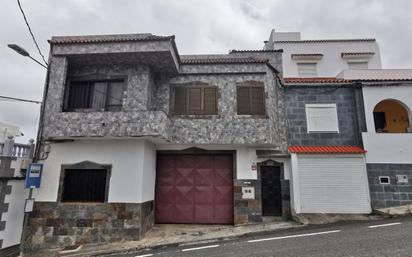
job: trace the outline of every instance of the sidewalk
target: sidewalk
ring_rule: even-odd
[[[156,225],[146,234],[145,238],[139,241],[131,241],[115,243],[94,245],[88,245],[84,246],[79,249],[71,251],[62,251],[49,256],[61,256],[70,257],[97,256],[105,254],[118,253],[126,252],[144,249],[151,249],[164,246],[181,245],[189,245],[193,243],[208,242],[228,239],[249,234],[284,229],[293,228],[303,226],[293,222],[275,222],[271,223],[263,223],[240,226],[203,225]]]

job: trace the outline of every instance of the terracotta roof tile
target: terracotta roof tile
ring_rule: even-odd
[[[367,152],[363,149],[359,147],[355,146],[289,146],[287,150],[291,153],[310,154],[349,154],[353,153],[358,154],[366,153]]]
[[[80,44],[101,43],[124,42],[152,41],[157,41],[170,40],[174,39],[174,36],[160,36],[149,34],[120,34],[116,35],[97,35],[75,36],[67,36],[51,37],[53,38],[47,41],[51,44]]]
[[[352,80],[338,79],[334,77],[301,77],[303,78],[287,77],[289,78],[284,78],[285,83],[290,84],[316,84],[329,83],[327,84],[336,83],[348,83],[352,82]]]
[[[302,53],[304,54],[291,54],[292,57],[297,56],[323,56],[323,54],[319,53],[310,53],[312,54],[306,53]]]
[[[247,58],[219,58],[193,59],[181,59],[181,64],[192,65],[213,64],[239,64],[260,63],[266,63],[269,61],[266,59],[260,59],[249,57]]]

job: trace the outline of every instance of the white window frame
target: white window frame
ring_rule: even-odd
[[[368,69],[369,67],[369,63],[370,62],[361,60],[353,61],[355,60],[351,60],[347,62],[348,64],[348,68],[351,69]],[[364,68],[359,68],[351,67],[351,65],[356,64],[361,64],[359,63],[366,64],[366,67]]]
[[[316,77],[318,74],[318,63],[316,62],[297,62],[297,68],[298,76],[301,77]],[[301,74],[300,66],[301,68],[302,66],[303,65],[314,65],[315,69],[315,70],[314,74]]]
[[[307,124],[307,133],[339,133],[339,122],[337,112],[337,105],[335,104],[306,104],[305,107],[306,118]],[[336,126],[332,127],[334,128],[328,128],[320,130],[316,130],[316,129],[310,127],[310,125],[308,111],[309,108],[332,108],[335,110],[333,119],[334,118],[336,121]]]

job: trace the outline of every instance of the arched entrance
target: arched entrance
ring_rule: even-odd
[[[374,122],[375,126],[375,131],[378,133],[407,133],[409,128],[409,111],[406,106],[402,103],[396,100],[387,99],[380,102],[376,105],[373,111]]]

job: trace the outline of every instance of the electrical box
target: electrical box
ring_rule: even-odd
[[[255,188],[253,187],[242,187],[242,199],[255,199]]]
[[[396,175],[396,179],[397,183],[408,183],[408,176],[406,175]]]

